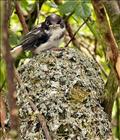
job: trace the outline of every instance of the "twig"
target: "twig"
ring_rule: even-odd
[[[39,114],[41,113],[37,114],[38,118],[44,132],[46,139],[47,140],[52,140],[52,139],[49,133],[46,123],[45,117],[41,114]],[[30,98],[28,98],[28,100],[34,112],[36,111],[39,112],[37,108]]]
[[[18,1],[15,1],[15,4],[16,12],[18,16],[20,21],[23,28],[24,35],[25,34],[29,32],[27,24],[26,24],[24,16],[20,8],[19,3]]]
[[[74,34],[73,33],[70,25],[68,24],[70,23],[65,23],[67,24],[67,28],[69,35],[71,38],[71,40],[67,43],[65,47],[67,47],[71,41],[72,41],[75,46],[80,50],[80,45],[87,50],[92,57],[98,65],[106,78],[108,77],[108,76],[105,71],[103,67],[100,65],[96,59],[95,55],[93,55],[87,47],[84,46],[86,45],[81,44],[83,43],[78,42],[76,38],[75,37],[75,36],[82,26],[88,21],[89,17],[84,21],[85,22],[81,25],[80,26]]]
[[[3,54],[6,64],[7,78],[8,94],[8,100],[10,115],[10,120],[11,130],[15,130],[13,131],[17,132],[19,124],[18,126],[18,112],[16,102],[16,95],[15,86],[14,79],[14,75],[13,60],[11,56],[10,51],[8,36],[8,24],[9,16],[10,6],[10,2],[11,1],[7,0],[3,2],[4,6],[4,10],[3,23],[4,23],[3,26],[3,40],[4,50],[4,54]]]
[[[96,15],[99,25],[100,30],[101,30],[100,32],[102,36],[102,40],[105,44],[107,49],[107,46],[111,51],[112,52],[110,56],[109,57],[110,60],[112,64],[112,68],[113,66],[116,73],[116,76],[118,80],[118,81],[120,85],[120,74],[119,70],[116,69],[116,65],[118,62],[120,66],[120,62],[117,61],[120,54],[119,53],[118,46],[115,39],[112,31],[107,18],[105,8],[103,4],[104,4],[102,0],[96,1],[97,0],[92,0],[92,2]]]
[[[37,9],[36,7],[37,11],[37,17],[38,21],[37,19],[37,26],[39,23],[39,13],[40,15],[39,9],[40,11],[40,6],[38,2],[36,2]]]
[[[103,105],[105,112],[109,115],[109,119],[111,120],[111,116],[112,110],[116,95],[117,90],[120,85],[120,68],[119,70],[120,64],[120,54],[118,48],[118,46],[116,42],[108,20],[107,14],[105,9],[104,4],[102,0],[96,1],[97,0],[92,0],[92,4],[95,12],[98,23],[98,26],[100,30],[101,38],[101,43],[102,41],[105,45],[104,51],[105,50],[108,48],[111,52],[110,54],[109,52],[109,63],[111,70],[107,80],[107,82],[104,88],[105,88],[105,94]]]
[[[64,46],[67,47],[70,43],[72,40],[73,45],[79,49],[80,49],[79,44],[73,33],[72,29],[69,23],[68,22],[67,20],[66,23],[66,28],[68,32],[70,38],[69,42],[66,42],[68,43]]]
[[[67,30],[70,36],[70,38],[71,38],[65,46],[66,47],[69,45],[72,40],[75,40],[75,38],[74,38],[78,32],[84,25],[89,19],[91,17],[88,17],[79,27],[74,34],[71,32],[70,27],[67,21],[66,27],[67,25]],[[74,44],[76,44],[75,42]]]
[[[117,126],[117,138],[120,139],[120,107],[119,98],[117,96],[116,101],[116,106],[117,110],[116,114]]]
[[[0,96],[0,120],[2,129],[4,134],[5,134],[6,130],[5,132],[5,127],[6,113],[6,108],[4,100],[2,96]]]
[[[22,81],[21,80],[18,72],[16,68],[15,67],[14,65],[14,72],[15,78],[20,86],[21,84],[22,86]]]
[[[96,37],[94,43],[94,52],[96,55],[97,45],[98,41]]]
[[[38,19],[37,22],[38,25],[39,21],[40,12],[39,12],[42,6],[46,0],[38,0],[40,1],[36,0],[36,1],[33,6],[31,10],[27,12],[29,12],[29,13],[25,18],[25,20],[28,26],[29,30],[31,30],[32,29],[34,24],[36,20],[37,19]]]

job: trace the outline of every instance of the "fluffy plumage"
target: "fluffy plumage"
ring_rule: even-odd
[[[37,27],[33,29],[27,34],[24,37],[22,41],[19,46],[15,47],[11,52],[13,57],[17,57],[22,51],[30,50],[37,54],[41,52],[42,51],[43,51],[56,47],[58,47],[60,43],[60,40],[63,38],[65,30],[65,25],[63,20],[60,16],[55,14],[51,14],[50,16],[46,17],[46,18],[45,22],[42,23]]]

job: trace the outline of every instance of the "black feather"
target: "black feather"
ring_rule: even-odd
[[[27,50],[33,50],[37,47],[38,47],[42,44],[48,41],[48,40],[50,36],[50,34],[46,33],[41,23],[41,26],[37,27],[32,30],[27,34],[25,35],[20,45],[22,45],[22,47],[24,51]]]
[[[58,15],[54,14],[49,15],[47,18],[46,16],[46,20],[37,27],[33,29],[27,34],[24,37],[22,41],[19,45],[20,46],[21,46],[23,51],[29,50],[33,50],[34,51],[37,47],[41,47],[40,46],[48,41],[52,33],[50,27],[51,25],[55,25],[56,24],[60,25],[61,28],[64,28],[65,26],[63,19]],[[63,37],[64,33],[58,38],[56,39],[58,40]]]

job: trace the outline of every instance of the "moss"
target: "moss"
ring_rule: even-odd
[[[104,85],[103,81],[100,76],[100,70],[97,64],[90,58],[77,50],[73,49],[65,49],[67,50],[57,52],[55,51],[51,51],[43,52],[39,55],[35,56],[26,64],[20,66],[19,71],[22,82],[22,86],[17,88],[17,93],[19,109],[19,113],[21,120],[20,130],[22,139],[26,140],[30,140],[37,139],[44,140],[45,138],[42,128],[36,129],[36,127],[39,122],[37,117],[32,117],[35,111],[31,112],[31,107],[27,99],[29,96],[34,103],[37,107],[39,111],[43,114],[46,119],[47,125],[53,140],[63,140],[70,139],[68,140],[87,139],[108,139],[111,135],[111,127],[107,115],[103,110],[100,104],[100,98],[103,94],[103,89]],[[27,92],[25,91],[27,87]],[[31,122],[29,125],[29,120]]]

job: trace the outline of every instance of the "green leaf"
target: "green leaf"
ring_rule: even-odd
[[[0,89],[2,87],[6,79],[6,67],[4,62],[2,58],[0,60]],[[3,88],[4,88],[4,87],[3,86]]]
[[[77,4],[77,1],[70,1],[72,0],[68,1],[70,0],[67,1],[63,4],[58,6],[59,9],[62,14],[66,15],[73,12],[76,8]]]
[[[28,9],[29,4],[27,0],[24,0],[20,1],[20,3],[21,7],[25,10],[29,10]]]
[[[90,16],[91,14],[91,10],[89,6],[88,7],[88,3],[80,2],[82,3],[79,3],[78,7],[76,9],[75,14],[79,17],[84,18],[84,19]]]
[[[14,33],[16,32],[10,31],[9,34],[9,42],[11,46],[15,46],[18,45],[19,41],[19,37]]]

